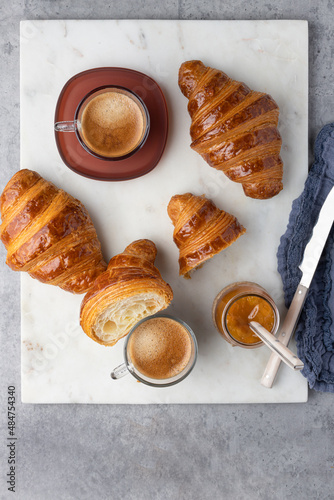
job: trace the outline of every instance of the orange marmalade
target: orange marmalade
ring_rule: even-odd
[[[279,314],[275,303],[264,289],[255,283],[247,282],[239,282],[228,286],[221,291],[217,296],[213,305],[213,318],[216,328],[229,343],[247,348],[253,348],[262,345],[262,342],[256,334],[252,332],[248,325],[250,321],[256,321],[274,335],[277,331],[279,319]]]

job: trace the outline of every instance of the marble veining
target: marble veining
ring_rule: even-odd
[[[300,21],[109,21],[22,21],[21,26],[21,168],[33,169],[82,201],[92,215],[107,261],[136,238],[151,238],[158,247],[157,266],[174,291],[174,300],[168,311],[184,319],[197,334],[200,356],[192,374],[179,385],[166,389],[155,389],[139,384],[130,375],[116,382],[109,378],[110,370],[122,361],[123,340],[110,349],[96,344],[83,333],[78,322],[81,296],[74,296],[54,287],[44,285],[23,274],[21,279],[22,291],[21,309],[22,325],[22,401],[36,403],[217,403],[298,402],[307,400],[306,379],[283,366],[273,390],[264,389],[259,382],[270,354],[266,347],[250,351],[230,347],[216,332],[211,319],[211,308],[214,297],[226,284],[241,280],[256,281],[267,289],[277,302],[281,314],[285,314],[281,281],[276,269],[276,252],[280,236],[285,231],[292,200],[301,193],[307,173],[308,32],[306,22]],[[164,92],[169,109],[170,127],[166,149],[158,166],[146,176],[131,181],[107,183],[90,180],[75,174],[63,164],[56,147],[53,129],[54,112],[59,93],[68,79],[84,70],[102,66],[122,66],[144,72],[156,80]],[[283,139],[284,191],[268,202],[245,198],[241,187],[207,165],[190,147],[187,101],[178,89],[177,78],[179,65],[187,59],[201,59],[204,63],[221,69],[234,78],[243,81],[253,89],[270,93],[281,107],[279,129]],[[236,215],[248,231],[236,243],[210,261],[189,280],[178,278],[178,252],[172,240],[173,228],[165,210],[171,196],[189,191],[211,197],[218,206]]]

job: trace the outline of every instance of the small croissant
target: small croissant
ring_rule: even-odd
[[[224,172],[230,180],[243,184],[244,193],[249,197],[260,199],[268,199],[278,194],[282,189],[283,165],[280,154],[282,140],[277,128],[279,113],[278,105],[270,95],[264,93],[251,90],[243,83],[233,80],[221,71],[205,66],[200,60],[183,62],[179,70],[179,87],[183,94],[189,99],[188,110],[192,121],[190,131],[192,141],[191,148],[200,154],[209,165]]]
[[[123,252],[115,256],[110,260],[107,270],[98,277],[93,287],[85,296],[81,305],[80,323],[85,333],[96,342],[105,346],[112,346],[120,339],[125,336],[136,323],[142,319],[166,308],[172,300],[173,294],[171,287],[163,280],[158,270],[154,265],[157,252],[155,244],[151,240],[143,239],[135,241],[125,248]]]
[[[220,252],[229,246],[239,238],[246,230],[238,221],[234,216],[216,207],[212,200],[208,199],[203,196],[195,196],[189,192],[185,194],[172,196],[167,208],[168,214],[174,226],[173,238],[175,243],[179,249],[179,274],[186,278],[190,278],[190,272],[201,266],[204,262]]]
[[[10,268],[16,271],[26,271],[34,278],[44,283],[56,285],[65,290],[74,293],[85,293],[92,285],[94,281],[106,268],[106,264],[103,259],[100,246],[95,229],[88,213],[82,203],[51,183],[45,180],[36,172],[25,169],[17,172],[7,184],[0,198],[0,207],[2,222],[0,229],[0,237],[7,250],[7,257],[6,262]]]

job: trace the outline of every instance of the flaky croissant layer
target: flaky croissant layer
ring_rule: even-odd
[[[33,277],[44,283],[55,285],[73,293],[85,293],[92,285],[97,276],[106,269],[106,264],[103,259],[100,246],[94,226],[86,209],[81,202],[41,177],[38,173],[30,170],[25,169],[17,172],[7,184],[0,198],[0,206],[2,222],[0,229],[0,236],[7,250],[7,257],[6,262],[10,268],[16,271],[26,271]]]
[[[224,172],[229,179],[242,184],[245,194],[250,197],[260,199],[270,198],[278,194],[282,189],[283,165],[280,154],[282,140],[277,128],[279,113],[278,105],[270,95],[249,89],[244,83],[233,80],[221,71],[205,66],[200,60],[183,62],[179,70],[179,87],[183,94],[189,99],[188,110],[192,120],[190,131],[192,142],[191,147],[203,157],[209,165]]]
[[[246,230],[239,222],[236,217],[218,208],[212,201],[204,196],[196,196],[191,193],[185,193],[185,194],[172,196],[167,208],[168,214],[174,226],[173,239],[179,250],[179,274],[187,278],[190,277],[191,272],[203,264],[203,263],[229,246],[239,238]]]
[[[144,239],[135,241],[128,246],[123,252],[115,256],[110,260],[107,270],[98,277],[93,287],[85,296],[81,305],[80,323],[85,333],[97,343],[107,346],[111,346],[126,335],[135,324],[143,318],[154,314],[166,308],[172,300],[173,294],[171,287],[164,281],[154,263],[157,252],[155,244],[149,240]]]

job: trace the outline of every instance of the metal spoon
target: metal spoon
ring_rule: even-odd
[[[250,321],[249,326],[252,331],[274,352],[281,358],[284,363],[292,369],[296,371],[303,369],[304,363],[287,347],[279,340],[267,330],[259,323],[255,321]]]

